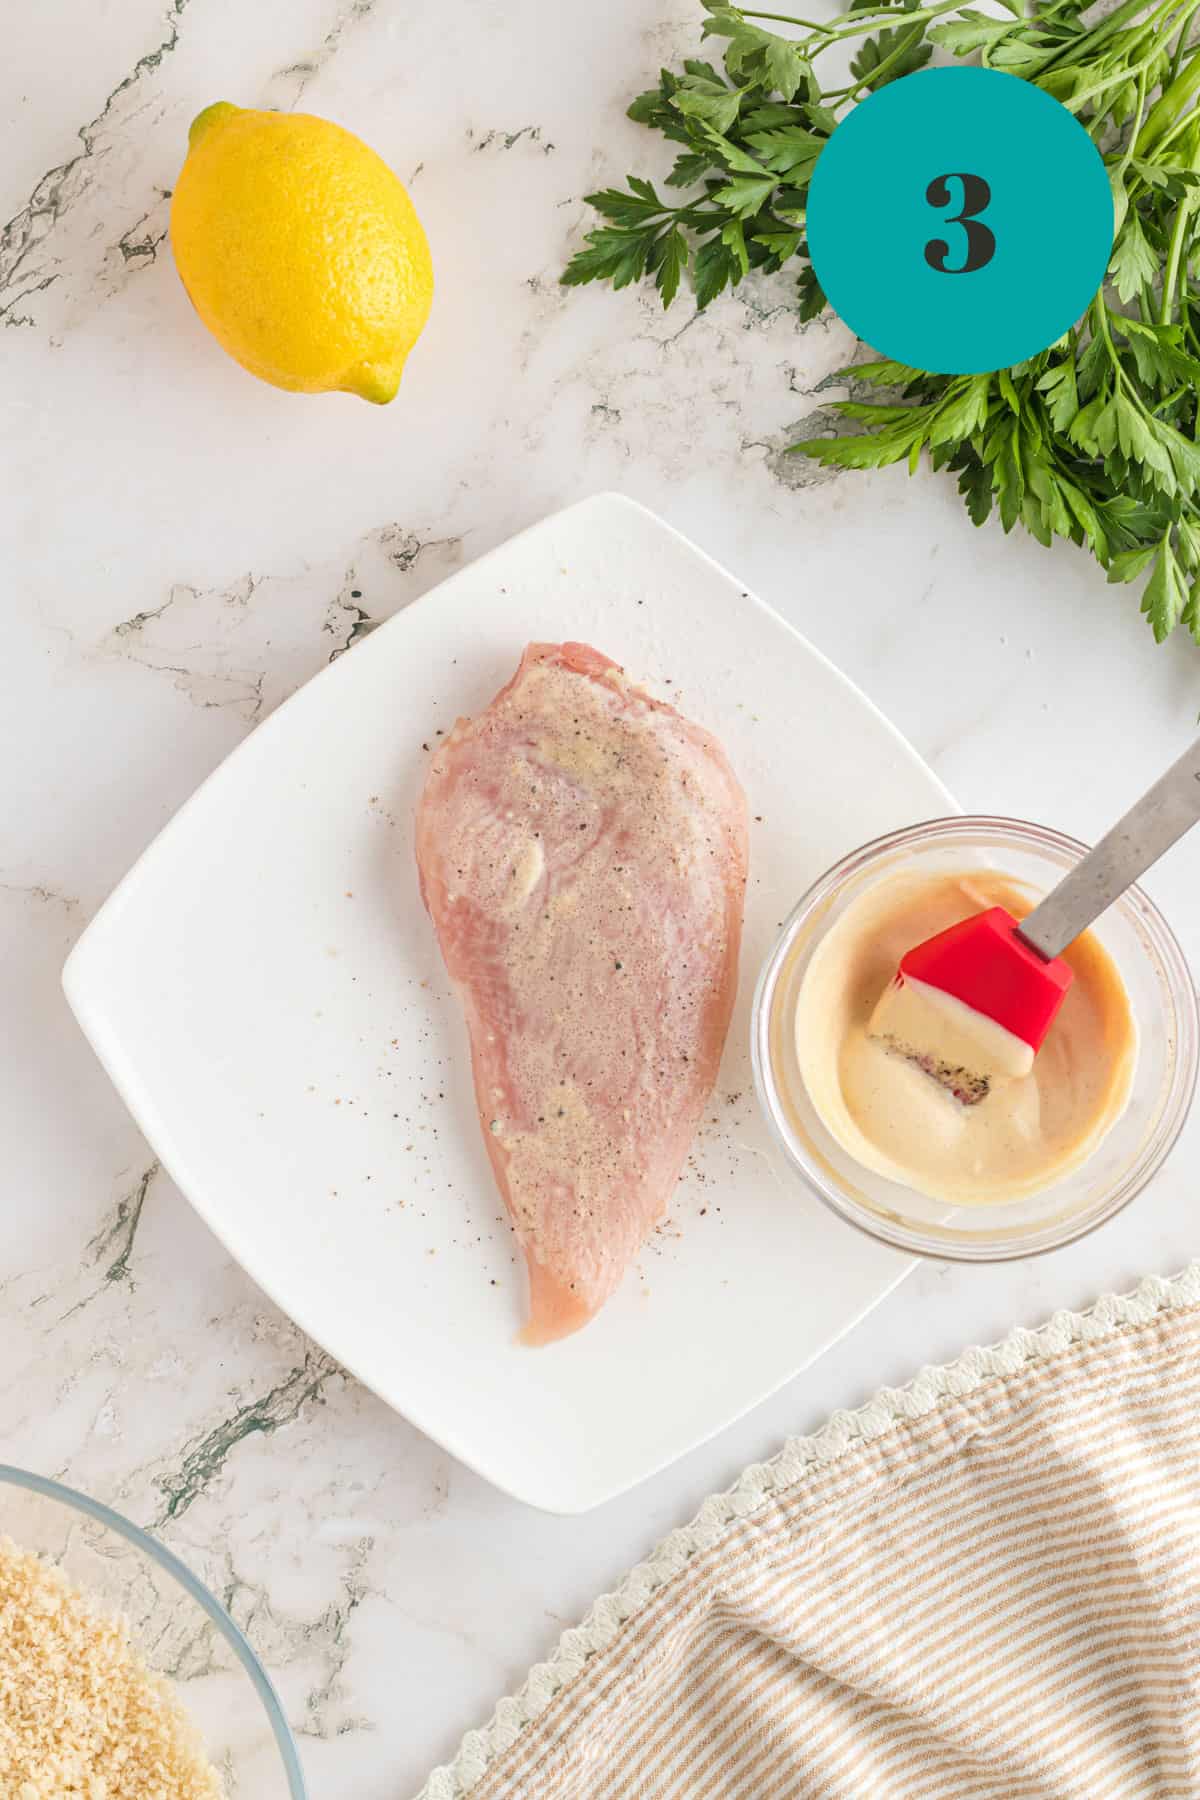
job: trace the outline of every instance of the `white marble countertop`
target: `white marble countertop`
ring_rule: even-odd
[[[718,301],[702,319],[637,294],[562,290],[555,279],[585,220],[582,192],[662,159],[622,108],[662,61],[695,42],[690,0],[629,0],[548,10],[539,0],[287,0],[137,0],[90,8],[48,0],[7,35],[0,87],[0,391],[4,597],[0,865],[4,1052],[0,1285],[0,1455],[85,1487],[162,1532],[227,1601],[277,1679],[321,1800],[401,1800],[605,1586],[748,1461],[930,1362],[1152,1271],[1171,1272],[1197,1251],[1200,1114],[1152,1190],[1110,1227],[1056,1257],[992,1270],[926,1265],[832,1354],[731,1430],[630,1495],[582,1519],[543,1518],[489,1489],[362,1390],[263,1299],[163,1177],[70,1019],[57,984],[64,953],[117,878],[198,781],[286,694],[349,641],[518,527],[593,489],[617,487],[658,510],[740,574],[879,701],[969,809],[1014,812],[1092,835],[1180,749],[1200,711],[1200,653],[1182,641],[1157,650],[1127,590],[1110,589],[1087,558],[971,527],[947,479],[823,474],[779,454],[851,347],[839,327],[795,328],[785,278]],[[215,98],[328,113],[364,135],[409,181],[434,247],[439,287],[433,318],[392,408],[286,396],[254,382],[221,355],[192,317],[164,242],[166,206],[193,113]],[[1200,842],[1181,846],[1148,882],[1200,967]]]

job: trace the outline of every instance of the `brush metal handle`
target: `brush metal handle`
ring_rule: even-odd
[[[1092,849],[1020,924],[1019,935],[1045,959],[1055,959],[1155,862],[1200,819],[1200,742],[1198,738],[1177,762]]]

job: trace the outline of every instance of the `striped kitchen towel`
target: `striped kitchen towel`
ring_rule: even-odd
[[[1200,1795],[1200,1262],[1175,1281],[1147,1280],[1129,1297],[1110,1299],[929,1372],[751,1469],[603,1599],[483,1730],[468,1734],[453,1765],[433,1773],[420,1800],[883,1800],[1098,1800]]]

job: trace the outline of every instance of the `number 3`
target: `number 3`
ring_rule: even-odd
[[[942,273],[968,273],[984,267],[993,257],[996,246],[995,236],[989,227],[976,218],[991,202],[991,190],[986,180],[974,174],[955,172],[935,177],[927,186],[925,198],[930,205],[941,208],[951,205],[950,180],[959,181],[962,189],[962,210],[950,216],[948,222],[962,224],[966,235],[966,260],[957,267],[946,267],[951,246],[944,240],[936,237],[925,244],[924,257],[931,268]]]

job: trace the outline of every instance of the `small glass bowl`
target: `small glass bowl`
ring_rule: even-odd
[[[1081,1167],[1029,1198],[954,1209],[863,1168],[827,1131],[806,1092],[792,1035],[796,998],[813,950],[848,906],[877,882],[900,873],[938,875],[990,868],[1039,894],[1048,891],[1085,852],[1085,845],[1043,826],[999,817],[965,816],[929,821],[891,834],[854,851],[823,876],[795,906],[761,974],[752,1011],[752,1053],[757,1094],[784,1155],[803,1180],[840,1217],[888,1245],[919,1255],[963,1261],[1002,1261],[1044,1253],[1073,1242],[1114,1216],[1145,1186],[1171,1149],[1186,1118],[1196,1087],[1199,1031],[1195,986],[1179,944],[1152,901],[1135,886],[1092,928],[1112,956],[1126,986],[1138,1034],[1137,1060],[1127,1109]]]
[[[296,1747],[272,1684],[246,1640],[220,1604],[172,1552],[112,1510],[57,1482],[0,1464],[0,1535],[60,1568],[66,1579],[105,1612],[126,1619],[132,1641],[152,1670],[168,1677],[176,1696],[199,1731],[209,1760],[222,1780],[224,1800],[307,1800]]]

